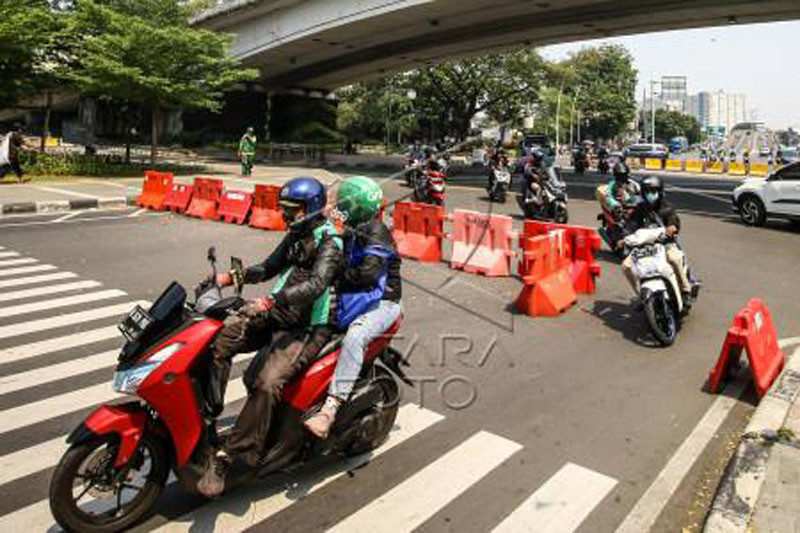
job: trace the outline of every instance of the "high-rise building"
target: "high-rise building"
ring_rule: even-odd
[[[686,98],[685,112],[696,117],[701,126],[706,130],[726,134],[730,132],[736,124],[747,120],[745,94],[729,94],[720,90],[713,92],[704,91]]]
[[[662,76],[660,84],[661,88],[661,92],[660,96],[661,104],[659,107],[670,111],[675,111],[685,113],[685,103],[687,95],[687,78],[684,76]]]

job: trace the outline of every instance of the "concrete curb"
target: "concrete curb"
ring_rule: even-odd
[[[797,347],[789,358],[782,372],[765,396],[761,400],[743,434],[736,452],[727,466],[719,485],[704,528],[705,533],[714,533],[747,532],[763,487],[767,465],[773,446],[779,439],[778,432],[783,425],[791,408],[795,402],[800,391],[800,347]]]
[[[86,198],[66,200],[51,200],[0,204],[0,215],[11,214],[29,214],[33,213],[44,214],[63,212],[82,209],[122,209],[128,206],[136,206],[135,197],[114,197],[112,198]]]

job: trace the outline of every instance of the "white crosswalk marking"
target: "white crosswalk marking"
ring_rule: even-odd
[[[0,277],[4,277],[13,276],[21,274],[27,274],[47,271],[56,270],[56,266],[48,264],[42,264],[44,265],[25,266],[21,267],[13,268],[0,269]]]
[[[0,293],[0,303],[16,300],[41,296],[45,296],[65,292],[100,287],[102,283],[91,280],[72,282],[62,284],[8,292],[4,292]]]
[[[76,347],[103,341],[114,338],[122,338],[117,326],[108,326],[101,328],[57,337],[0,350],[0,363],[6,363],[29,359]]]
[[[24,285],[43,283],[53,281],[78,277],[77,274],[70,272],[56,272],[56,273],[25,277],[6,280],[0,280],[0,288],[13,287]]]
[[[42,301],[6,308],[0,308],[0,318],[25,314],[38,311],[42,311],[80,304],[121,297],[128,295],[124,291],[113,289],[79,295]]]
[[[562,468],[496,527],[492,533],[514,533],[522,531],[534,531],[538,533],[568,533],[576,530],[588,515],[607,495],[618,484],[615,479],[571,463],[567,463]]]
[[[16,257],[20,256],[20,254],[16,252],[10,251],[0,251],[0,258]]]
[[[519,444],[487,432],[479,432],[405,481],[337,524],[328,531],[339,533],[377,533],[384,532],[389,533],[411,531],[419,526],[520,449]]]
[[[369,461],[373,460],[443,419],[441,415],[412,404],[406,404],[399,409],[396,425],[399,429],[393,430],[386,442],[371,453],[326,465],[305,473],[301,472],[291,492],[287,494],[283,485],[255,484],[226,496],[223,500],[216,500],[157,529],[158,532],[222,531],[232,533],[243,531],[289,507],[297,501],[297,494],[310,495]]]
[[[141,305],[143,302],[127,302],[125,303],[102,307],[86,311],[71,313],[49,318],[41,319],[0,327],[0,339],[12,337],[40,331],[62,327],[119,315],[129,312],[137,304]]]
[[[0,268],[5,268],[10,266],[14,266],[28,264],[37,263],[38,260],[31,258],[21,258],[17,259],[0,260]]]
[[[5,394],[31,387],[76,376],[116,364],[119,350],[115,349],[93,355],[19,373],[0,377],[0,394]]]

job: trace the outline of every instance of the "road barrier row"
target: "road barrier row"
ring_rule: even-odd
[[[697,173],[724,174],[735,176],[746,176],[765,177],[769,175],[770,164],[766,163],[753,163],[725,162],[719,161],[711,162],[699,159],[668,159],[664,160],[656,158],[629,158],[625,160],[631,169],[661,170],[679,172]],[[774,171],[781,167],[775,166]]]

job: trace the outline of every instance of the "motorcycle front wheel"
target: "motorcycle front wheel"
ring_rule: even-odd
[[[554,222],[561,224],[567,224],[569,219],[567,208],[565,204],[561,202],[556,202],[554,206]]]
[[[170,470],[169,453],[161,440],[145,435],[142,439],[136,453],[129,463],[120,469],[113,466],[118,449],[116,437],[100,437],[71,447],[62,458],[55,470],[50,484],[49,499],[51,511],[57,523],[66,530],[84,533],[108,533],[121,531],[129,528],[150,512],[163,489]]]
[[[665,293],[661,292],[657,292],[647,299],[644,305],[647,318],[650,328],[657,340],[664,346],[669,346],[673,344],[676,338],[678,329],[678,322],[676,317],[669,302],[665,297]]]

